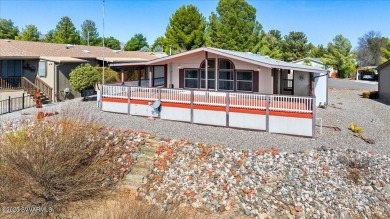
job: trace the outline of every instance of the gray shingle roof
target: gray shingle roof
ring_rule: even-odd
[[[242,58],[262,63],[274,66],[278,66],[282,68],[300,68],[310,70],[321,71],[325,71],[322,68],[313,66],[302,65],[294,63],[282,61],[263,56],[256,54],[246,52],[242,52],[229,50],[220,49],[211,47],[207,47],[208,49],[213,50]]]

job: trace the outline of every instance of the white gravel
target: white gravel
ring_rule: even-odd
[[[59,110],[69,107],[73,110],[77,110],[93,117],[103,125],[105,126],[124,129],[143,130],[156,134],[162,137],[177,138],[184,138],[191,141],[204,142],[210,144],[218,144],[238,149],[252,149],[269,148],[276,145],[281,151],[293,152],[306,150],[323,146],[329,147],[352,148],[359,150],[372,151],[378,153],[390,155],[390,106],[374,100],[360,98],[361,91],[351,90],[329,90],[329,106],[325,109],[318,109],[318,117],[323,119],[323,126],[338,126],[342,131],[336,131],[330,128],[323,127],[321,136],[319,127],[317,127],[317,137],[315,140],[308,138],[292,136],[255,131],[242,130],[229,128],[199,125],[187,123],[162,120],[149,120],[145,117],[127,115],[105,112],[100,111],[96,106],[96,102],[92,101],[84,102],[79,99],[48,105],[44,107],[43,111]],[[32,108],[0,116],[0,120],[11,120],[29,117],[36,114],[37,109]],[[368,138],[375,140],[376,144],[369,144],[358,138],[353,136],[353,134],[348,128],[351,121],[363,128],[363,134]]]

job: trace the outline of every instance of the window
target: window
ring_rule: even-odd
[[[219,83],[218,85],[219,89],[224,90],[234,90],[234,72],[229,70],[219,70]]]
[[[41,77],[46,77],[46,61],[42,60],[39,61],[38,75]]]
[[[284,82],[283,86],[285,91],[292,91],[293,89],[293,74],[290,70],[287,75],[287,78],[283,79],[283,84]]]
[[[4,60],[2,63],[2,76],[5,77],[21,77],[22,75],[22,65],[21,60]]]
[[[196,69],[185,69],[184,78],[184,87],[187,88],[197,88],[199,87],[198,80],[198,70]]]
[[[251,71],[237,71],[237,90],[240,91],[252,91],[253,87],[253,75]]]
[[[222,90],[234,90],[234,67],[232,62],[228,60],[223,60],[223,59],[219,61],[218,83],[218,88]]]
[[[211,89],[215,89],[215,69],[208,69],[208,88]],[[205,71],[203,68],[201,71],[201,88],[205,88]]]
[[[208,59],[208,89],[215,89],[215,60],[213,59]],[[201,88],[205,88],[206,77],[205,72],[206,72],[205,67],[205,62],[204,60],[201,64]]]

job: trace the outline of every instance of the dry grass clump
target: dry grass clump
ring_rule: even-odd
[[[117,152],[104,147],[104,139],[99,133],[100,127],[95,124],[79,120],[75,117],[64,114],[63,116],[48,122],[38,122],[27,124],[15,131],[4,133],[0,136],[0,206],[36,206],[54,210],[49,215],[58,215],[65,211],[68,204],[75,201],[90,199],[97,199],[102,198],[109,184],[105,182],[106,174],[112,167]],[[38,217],[48,216],[50,212],[45,212]]]
[[[374,99],[378,99],[379,95],[378,96],[378,91],[365,91],[362,93],[362,97],[365,98]]]
[[[195,218],[196,211],[190,211],[189,209],[177,208],[166,211],[161,210],[160,207],[148,204],[146,201],[140,200],[136,200],[135,195],[131,194],[117,194],[117,195],[98,203],[98,205],[91,206],[82,212],[78,211],[75,215],[71,215],[72,218],[82,218],[95,219],[95,218],[108,219],[172,219]]]

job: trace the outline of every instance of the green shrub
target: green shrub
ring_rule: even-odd
[[[102,82],[102,67],[94,66],[96,67],[94,67],[89,64],[84,64],[86,65],[81,65],[75,68],[70,74],[70,83],[72,87],[72,89],[80,92],[85,89],[92,88],[99,82]],[[105,79],[105,83],[110,83],[118,81],[118,73],[109,68],[105,67],[104,77]]]

